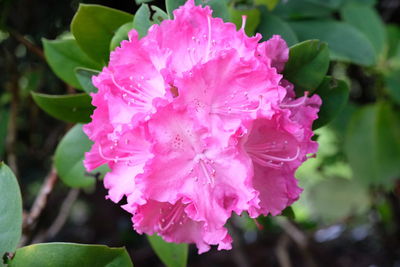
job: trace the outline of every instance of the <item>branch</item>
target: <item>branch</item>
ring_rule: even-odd
[[[30,232],[33,230],[37,223],[37,221],[40,216],[42,212],[46,206],[48,198],[52,191],[58,179],[55,167],[53,166],[51,170],[47,176],[41,188],[39,193],[34,202],[30,211],[24,219],[23,228],[24,235],[21,239],[21,245],[25,245],[28,241]]]
[[[19,42],[25,46],[28,50],[35,54],[40,58],[45,61],[46,61],[44,54],[41,48],[37,47],[37,46],[27,39],[22,35],[15,31],[11,31],[13,30],[9,31],[10,35],[14,38]]]
[[[306,235],[299,229],[297,227],[295,224],[286,218],[282,217],[278,217],[277,216],[276,221],[279,225],[285,232],[296,244],[300,249],[306,262],[306,266],[313,267],[319,266],[315,263],[315,262],[310,251],[309,242],[309,241]]]

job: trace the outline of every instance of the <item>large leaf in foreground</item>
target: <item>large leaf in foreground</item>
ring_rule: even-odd
[[[80,4],[79,8],[72,21],[71,26],[71,31],[77,41],[77,42],[84,52],[101,65],[105,65],[109,59],[109,44],[115,33],[118,28],[125,23],[133,21],[133,15],[114,9],[98,5],[94,5]]]
[[[3,255],[7,252],[14,252],[20,240],[22,227],[22,201],[19,186],[16,178],[8,166],[2,162],[0,162],[0,194],[1,198],[0,203],[0,267],[1,265]]]
[[[19,248],[16,252],[15,257],[10,262],[9,267],[53,267],[55,266],[70,267],[133,267],[130,257],[125,248],[112,248],[101,245],[88,245],[69,243],[42,243]]]
[[[160,237],[156,235],[148,236],[148,239],[153,249],[164,264],[168,267],[185,267],[186,265],[188,254],[188,244],[181,244],[169,243],[165,241]]]
[[[36,104],[42,109],[50,115],[58,119],[69,122],[90,122],[90,116],[93,112],[94,108],[91,104],[91,98],[85,93],[81,94],[65,95],[51,95],[32,92],[32,96]]]
[[[100,69],[101,65],[97,64],[92,60],[83,52],[74,39],[49,40],[43,39],[44,53],[47,61],[49,65],[55,74],[64,81],[72,86],[81,90],[81,86],[74,73],[74,69],[78,67],[84,67],[94,69]]]
[[[296,92],[300,94],[305,91],[312,92],[319,86],[327,72],[329,65],[329,51],[326,44],[316,40],[309,40],[295,45],[290,48],[289,59],[285,67],[284,74],[285,79],[295,84]]]

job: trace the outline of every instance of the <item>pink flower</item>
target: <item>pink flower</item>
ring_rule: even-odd
[[[312,134],[311,126],[316,117],[321,102],[318,96],[295,98],[293,86],[282,78],[281,72],[288,57],[288,49],[286,44],[278,35],[260,44],[261,35],[247,37],[242,29],[237,32],[234,25],[212,17],[209,7],[194,6],[194,0],[190,0],[174,12],[175,20],[165,20],[159,25],[153,25],[146,36],[139,40],[137,32],[133,29],[129,35],[129,41],[123,41],[120,47],[111,53],[109,65],[93,81],[99,92],[92,95],[95,109],[91,122],[83,128],[94,144],[83,163],[89,171],[107,162],[111,170],[105,177],[104,184],[108,191],[108,198],[117,203],[125,197],[123,208],[132,214],[132,222],[137,233],[156,234],[171,242],[195,243],[200,253],[208,251],[211,245],[218,245],[218,249],[230,249],[232,240],[225,226],[233,211],[239,215],[246,211],[253,217],[270,214],[276,215],[299,198],[301,191],[294,176],[296,170],[309,154],[317,152],[317,144],[311,140]]]

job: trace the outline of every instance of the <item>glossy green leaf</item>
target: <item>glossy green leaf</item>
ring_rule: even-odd
[[[57,172],[61,180],[67,185],[71,187],[85,187],[93,185],[96,181],[95,176],[96,173],[103,172],[105,167],[100,167],[90,173],[86,171],[83,165],[84,154],[89,151],[93,143],[88,138],[82,130],[82,124],[77,124],[66,134],[58,145],[55,154],[54,161]]]
[[[144,4],[143,3],[137,11],[134,18],[133,23],[134,28],[136,29],[139,35],[139,37],[142,37],[146,35],[148,30],[153,23],[150,20],[150,10],[148,6],[149,5]]]
[[[213,11],[212,15],[214,16],[212,17],[217,17],[221,18],[226,22],[230,21],[230,16],[228,6],[228,1],[226,0],[195,0],[196,5],[197,4],[200,4],[204,6],[206,5],[210,6]]]
[[[239,9],[232,6],[230,6],[229,9],[230,17],[230,21],[234,23],[237,27],[239,30],[242,26],[242,22],[243,22],[242,16],[246,16],[246,18],[245,31],[248,36],[253,36],[256,31],[257,28],[260,23],[261,17],[261,13],[259,9],[258,8],[246,9]]]
[[[167,11],[168,16],[172,19],[173,17],[173,11],[179,7],[185,4],[186,2],[186,0],[165,0],[165,3]]]
[[[75,70],[75,74],[82,87],[84,91],[88,94],[92,93],[97,92],[97,88],[95,87],[94,86],[92,82],[92,77],[98,75],[99,73],[98,71],[84,68],[76,68]]]
[[[90,122],[90,116],[93,112],[94,108],[91,104],[91,98],[86,93],[69,95],[50,95],[31,92],[33,98],[36,104],[43,110],[50,115],[58,119],[69,122]]]
[[[160,237],[156,235],[151,236],[147,236],[150,243],[153,249],[157,255],[161,260],[167,267],[185,267],[187,262],[188,254],[188,244],[182,244],[168,243]]]
[[[294,84],[298,94],[302,95],[304,91],[312,92],[319,86],[326,74],[329,66],[329,51],[326,44],[317,40],[309,40],[295,45],[290,48],[289,59],[285,67],[284,74],[285,79],[286,79]]]
[[[79,8],[72,21],[71,26],[71,31],[77,41],[77,42],[84,52],[97,62],[105,66],[109,59],[109,49],[110,43],[115,33],[121,25],[133,21],[133,15],[114,9],[98,5],[94,5],[80,4]]]
[[[43,39],[44,53],[47,61],[49,65],[55,74],[64,81],[72,86],[81,90],[81,86],[74,73],[74,69],[78,67],[85,67],[93,69],[99,69],[102,67],[89,58],[79,47],[74,39],[49,40]]]
[[[340,13],[344,21],[352,25],[363,33],[369,40],[375,48],[375,52],[379,55],[383,53],[385,42],[385,29],[384,24],[376,10],[370,6],[352,3],[346,5],[342,8]]]
[[[392,187],[394,182],[400,175],[400,141],[400,127],[399,114],[387,103],[377,103],[374,105],[369,105],[362,108],[354,114],[350,122],[346,136],[345,149],[347,156],[355,178],[366,185],[382,185],[388,188]]]
[[[69,243],[43,243],[41,244],[36,244],[20,248],[16,252],[15,257],[10,262],[9,267],[54,267],[56,266],[69,267],[133,267],[130,257],[125,248],[112,248],[102,245],[89,245]]]
[[[308,2],[314,3],[319,5],[334,9],[336,9],[340,7],[343,3],[347,1],[348,0],[308,0]]]
[[[376,61],[376,55],[375,50],[370,42],[365,35],[355,28],[347,23],[334,21],[300,21],[296,22],[291,22],[290,25],[296,34],[300,41],[311,39],[318,39],[324,42],[328,43],[330,52],[331,59],[335,60],[352,62],[356,64],[368,66],[373,65]]]
[[[317,94],[321,97],[322,101],[322,105],[318,114],[318,119],[314,122],[313,126],[314,130],[323,126],[335,118],[342,110],[346,104],[348,100],[349,93],[349,89],[347,85],[344,81],[333,78],[326,76],[315,92]]]
[[[20,240],[22,228],[22,202],[21,195],[17,179],[16,178],[13,173],[7,165],[0,161],[0,194],[1,198],[0,205],[0,267],[3,256],[6,252],[14,252]]]
[[[114,51],[116,47],[120,46],[121,42],[124,40],[128,40],[128,35],[129,31],[133,29],[133,22],[129,22],[120,26],[116,31],[110,42],[110,51]]]
[[[150,7],[154,13],[152,17],[154,23],[159,24],[164,20],[168,19],[169,18],[167,13],[165,13],[165,11],[157,7],[158,6],[150,6]]]
[[[262,5],[266,6],[269,10],[273,10],[279,2],[279,0],[254,0],[254,4],[257,5]]]
[[[257,32],[261,33],[263,37],[263,40],[267,40],[276,34],[280,35],[287,43],[290,47],[295,44],[298,43],[298,39],[296,35],[289,25],[284,21],[278,17],[272,14],[264,9],[260,9],[261,11],[261,21],[258,27]]]

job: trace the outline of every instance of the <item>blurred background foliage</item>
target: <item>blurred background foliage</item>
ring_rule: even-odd
[[[265,40],[275,34],[281,34],[290,46],[307,39],[318,39],[328,44],[331,61],[327,74],[344,81],[350,87],[350,98],[346,104],[334,93],[328,94],[329,99],[333,99],[329,108],[340,112],[334,120],[315,132],[320,146],[317,157],[309,159],[296,173],[304,192],[300,200],[283,212],[284,216],[259,218],[256,222],[244,216],[233,216],[229,227],[235,240],[233,251],[214,251],[198,256],[194,249],[189,251],[189,266],[400,266],[400,0],[236,0],[195,0],[212,5],[215,15],[240,26],[243,13],[249,17],[245,29],[248,34],[261,33]],[[7,163],[18,177],[24,201],[25,221],[22,244],[50,241],[63,241],[105,244],[111,246],[126,246],[136,266],[161,266],[146,239],[134,233],[131,226],[129,215],[104,198],[106,193],[99,178],[102,170],[83,176],[83,167],[77,163],[83,158],[82,151],[88,150],[90,143],[81,136],[80,125],[73,126],[72,122],[86,122],[91,111],[90,100],[81,90],[87,93],[95,89],[86,81],[107,61],[109,46],[113,50],[126,36],[127,30],[135,26],[143,36],[149,26],[143,16],[158,22],[166,18],[167,14],[158,9],[138,8],[143,1],[169,12],[178,1],[166,1],[120,0],[60,1],[0,0],[0,158]],[[103,27],[114,27],[115,35],[109,37],[106,47],[98,47],[99,54],[85,48],[85,32],[73,26],[80,21],[76,16],[71,29],[75,36],[82,36],[78,47],[70,34],[70,23],[80,3],[104,5],[125,12],[119,21],[112,21]],[[44,182],[55,187],[44,210],[32,225],[26,220],[33,214],[31,208]],[[67,55],[83,53],[62,68],[57,68],[57,55]],[[63,107],[43,94],[58,95],[73,94]],[[75,67],[76,60],[84,67],[76,70],[76,77],[67,70]],[[53,162],[63,182],[51,179],[54,175]],[[60,111],[66,124],[46,114],[56,117]],[[53,68],[62,81],[51,70],[48,64]],[[80,14],[87,12],[81,5]],[[79,19],[91,18],[88,14]],[[88,27],[91,35],[97,34]]]

